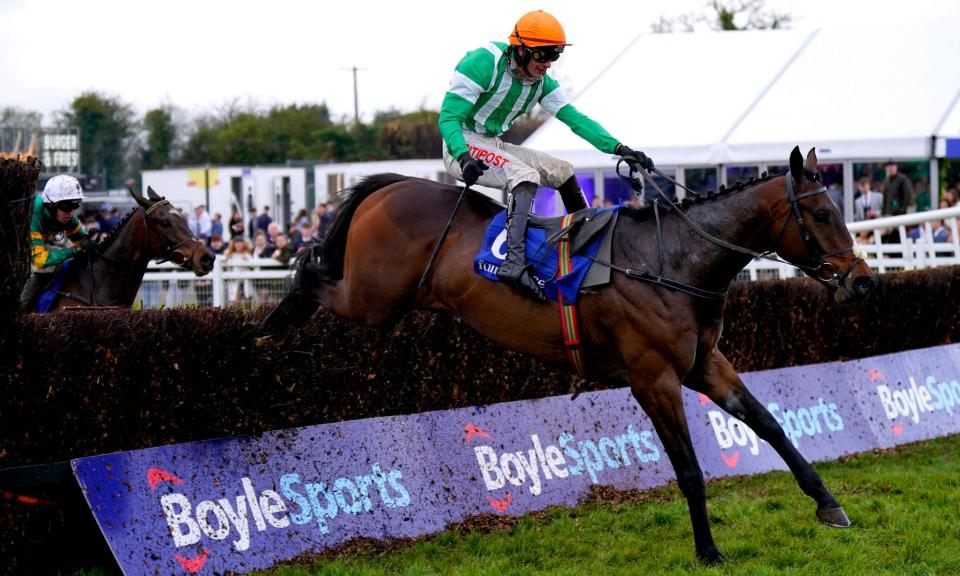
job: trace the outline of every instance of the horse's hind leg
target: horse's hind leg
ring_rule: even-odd
[[[632,388],[633,394],[653,423],[675,471],[679,488],[686,498],[692,523],[697,557],[706,564],[716,564],[724,560],[713,540],[706,505],[706,485],[690,437],[682,401],[679,380],[672,372],[666,371],[653,381],[635,376]]]
[[[746,424],[775,449],[793,473],[801,489],[817,502],[817,516],[822,523],[835,527],[850,527],[850,522],[839,503],[829,491],[813,468],[788,439],[782,428],[766,408],[748,390],[732,366],[722,353],[715,349],[704,363],[701,374],[690,374],[684,384],[694,390],[703,393],[723,409]]]

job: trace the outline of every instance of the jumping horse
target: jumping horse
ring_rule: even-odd
[[[578,308],[586,379],[627,387],[652,421],[668,455],[689,508],[697,557],[710,565],[723,560],[713,538],[707,512],[705,482],[691,442],[681,396],[682,385],[704,395],[749,426],[783,457],[803,492],[815,500],[817,518],[828,526],[847,527],[851,524],[841,506],[765,407],[753,396],[716,344],[721,335],[726,290],[737,274],[757,253],[773,254],[803,269],[833,290],[838,301],[864,299],[876,285],[876,277],[855,248],[841,214],[825,192],[814,149],[805,157],[794,147],[786,174],[759,178],[692,201],[654,219],[651,209],[622,208],[613,234],[610,284],[579,295]],[[460,318],[486,337],[553,365],[568,366],[555,304],[537,302],[504,285],[476,275],[472,263],[490,219],[503,207],[479,194],[467,194],[464,209],[458,213],[423,289],[418,289],[418,280],[457,199],[457,187],[388,173],[371,177],[352,188],[333,223],[327,240],[314,253],[301,257],[291,290],[262,326],[264,332],[277,334],[291,324],[302,324],[321,304],[342,317],[368,325],[386,325],[412,308],[447,312]]]
[[[168,260],[200,277],[212,271],[215,257],[203,241],[193,235],[182,212],[148,186],[148,199],[129,189],[138,206],[126,214],[116,229],[101,242],[86,250],[76,257],[57,291],[58,296],[50,310],[78,307],[132,306],[141,284],[148,264],[152,259]]]

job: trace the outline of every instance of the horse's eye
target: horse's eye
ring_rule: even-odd
[[[816,222],[824,224],[830,222],[830,212],[827,210],[818,210],[813,213],[813,217]]]

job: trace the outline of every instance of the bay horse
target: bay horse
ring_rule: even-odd
[[[52,310],[81,306],[85,307],[132,306],[141,285],[148,263],[155,259],[168,260],[202,277],[212,270],[215,257],[203,241],[193,235],[182,212],[148,186],[148,199],[129,189],[138,206],[126,214],[118,226],[105,240],[75,257],[70,269],[60,286]]]
[[[668,455],[689,508],[697,557],[707,565],[723,561],[710,531],[703,474],[693,449],[681,397],[682,385],[703,394],[751,428],[778,452],[795,476],[800,488],[816,502],[818,519],[829,526],[847,527],[851,524],[841,506],[765,407],[752,395],[717,345],[722,329],[726,288],[756,253],[773,253],[805,270],[836,291],[837,300],[863,300],[876,285],[876,277],[857,251],[839,210],[825,192],[814,149],[805,157],[794,147],[786,174],[756,179],[679,207],[680,214],[665,213],[656,227],[650,209],[621,208],[612,241],[611,268],[616,271],[608,285],[581,294],[578,301],[585,378],[617,387],[627,386],[651,420]],[[569,367],[555,305],[531,300],[515,290],[475,274],[473,260],[491,218],[503,207],[478,193],[466,196],[465,209],[458,213],[423,290],[417,284],[457,198],[456,187],[390,173],[369,177],[351,190],[317,254],[301,257],[291,290],[261,327],[267,333],[278,333],[292,323],[301,324],[321,305],[348,319],[368,325],[387,325],[412,308],[449,312],[506,348],[532,355],[548,364]],[[637,281],[629,272],[659,270],[674,283],[667,285]],[[730,249],[733,242],[746,250]]]

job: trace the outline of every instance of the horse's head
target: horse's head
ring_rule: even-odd
[[[193,235],[182,212],[171,205],[169,201],[158,195],[152,188],[148,187],[148,198],[143,197],[131,188],[130,192],[138,204],[143,208],[148,228],[159,242],[159,256],[193,272],[198,276],[203,276],[212,270],[215,257],[203,241]]]
[[[794,147],[790,157],[790,172],[784,176],[785,198],[782,198],[786,210],[780,209],[774,213],[785,211],[775,237],[775,250],[780,255],[826,285],[835,288],[835,297],[838,302],[864,299],[877,284],[877,278],[863,258],[850,233],[838,208],[828,196],[817,167],[817,159],[814,148],[810,150],[805,161],[798,147]]]

